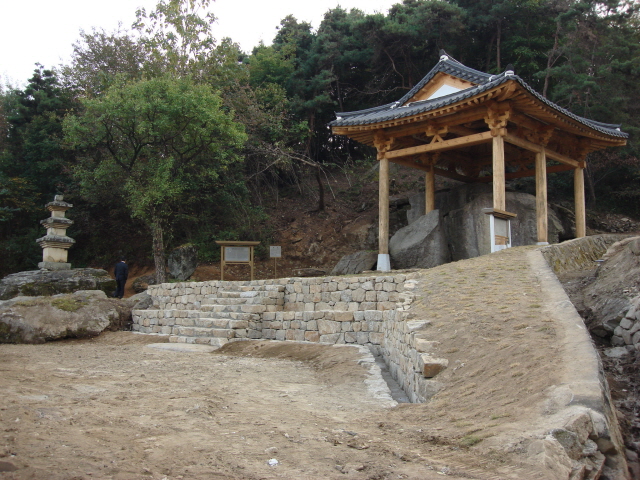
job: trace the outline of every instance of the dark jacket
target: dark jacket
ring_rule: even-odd
[[[128,277],[128,266],[125,262],[121,261],[116,264],[114,272],[115,278],[117,280],[122,280],[126,281]]]

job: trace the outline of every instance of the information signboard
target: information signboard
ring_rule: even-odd
[[[224,258],[227,263],[236,262],[249,262],[251,259],[250,251],[250,247],[225,246]]]
[[[281,246],[270,246],[270,258],[281,258]]]

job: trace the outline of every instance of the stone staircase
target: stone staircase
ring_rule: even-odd
[[[283,311],[285,286],[279,285],[244,285],[226,282],[225,289],[220,289],[214,294],[206,295],[202,300],[184,304],[169,303],[173,308],[154,308],[146,310],[133,310],[133,330],[142,333],[150,333],[170,335],[169,341],[173,343],[187,343],[204,344],[220,347],[230,341],[251,338],[262,338],[262,313],[267,312]]]

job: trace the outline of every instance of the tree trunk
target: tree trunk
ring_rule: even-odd
[[[556,31],[554,37],[554,44],[553,48],[549,54],[548,54],[546,71],[545,75],[542,95],[546,98],[548,90],[551,72],[551,69],[555,62],[558,57],[554,58],[558,49],[559,43],[560,26],[560,22],[558,19],[556,22]]]
[[[157,218],[153,220],[152,229],[152,239],[155,270],[155,279],[157,284],[164,283],[166,280],[165,254],[163,240],[163,232],[161,220]]]
[[[316,168],[316,179],[318,183],[319,192],[319,196],[318,211],[324,211],[325,209],[324,192],[324,188],[321,177],[321,170],[318,166],[318,168]]]
[[[496,56],[497,68],[497,72],[501,72],[502,71],[501,64],[501,21],[498,21],[497,29],[496,48]]]

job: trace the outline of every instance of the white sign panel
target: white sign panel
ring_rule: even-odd
[[[250,262],[250,247],[233,247],[225,246],[225,262]]]
[[[270,246],[270,258],[281,258],[281,246]]]

